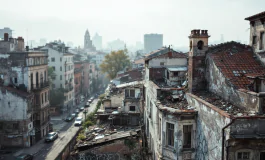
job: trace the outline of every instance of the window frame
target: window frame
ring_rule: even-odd
[[[174,123],[166,122],[166,145],[169,146],[174,147],[174,142],[175,144],[174,139],[175,139],[174,136],[175,124]]]
[[[187,149],[192,148],[192,137],[193,125],[191,124],[186,124],[188,125],[183,125],[183,148]],[[189,134],[191,135],[188,135]]]

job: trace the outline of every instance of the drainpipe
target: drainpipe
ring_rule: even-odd
[[[225,137],[224,133],[226,128],[229,127],[233,122],[234,124],[234,122],[236,118],[233,118],[230,123],[226,125],[226,126],[222,128],[222,160],[224,160],[224,147]]]

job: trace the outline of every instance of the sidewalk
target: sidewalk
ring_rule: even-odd
[[[39,151],[41,151],[41,149],[45,146],[44,139],[41,140],[32,146],[28,148],[24,148],[18,151],[13,154],[15,156],[17,156],[22,153],[26,153],[34,155],[38,154]]]
[[[17,156],[22,153],[26,153],[31,154],[34,156],[38,154],[41,150],[42,152],[42,148],[44,148],[46,144],[44,142],[44,138],[32,146],[27,148],[23,148],[13,154],[13,156]],[[50,120],[53,124],[53,130],[56,131],[60,131],[63,127],[67,125],[68,123],[64,121],[62,115],[58,116],[51,116],[51,120]],[[85,103],[87,100],[86,98],[85,101],[80,103],[80,104],[75,106],[74,108],[73,106],[71,113],[77,108],[82,107],[83,107]]]

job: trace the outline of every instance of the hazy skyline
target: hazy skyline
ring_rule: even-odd
[[[83,45],[85,31],[88,29],[92,38],[96,32],[103,38],[103,45],[106,46],[108,42],[119,38],[129,45],[135,45],[137,41],[143,42],[143,34],[154,33],[164,34],[164,45],[172,44],[177,47],[182,46],[188,46],[188,36],[191,29],[207,29],[210,35],[210,42],[221,40],[221,34],[224,34],[224,41],[239,40],[243,42],[249,41],[249,22],[243,19],[247,17],[258,13],[264,11],[265,0],[222,0],[217,1],[209,0],[193,1],[189,0],[185,1],[173,0],[139,0],[131,1],[117,0],[109,1],[99,0],[95,1],[89,0],[80,0],[76,1],[62,0],[47,0],[43,1],[33,0],[16,0],[8,1],[0,0],[1,4],[0,13],[0,28],[9,27],[14,30],[13,37],[22,36],[27,40],[46,38],[48,41],[60,39],[65,42],[71,41],[76,45]]]

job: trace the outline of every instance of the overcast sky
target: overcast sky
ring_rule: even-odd
[[[243,19],[254,14],[264,11],[265,0],[171,0],[83,0],[0,0],[0,28],[9,27],[14,30],[14,37],[21,36],[30,39],[38,40],[41,38],[45,38],[50,41],[51,40],[60,39],[66,42],[71,41],[76,45],[83,45],[83,36],[87,28],[92,36],[97,32],[103,37],[103,44],[115,39],[119,38],[123,40],[129,45],[133,45],[138,41],[143,42],[143,35],[147,33],[160,33],[164,35],[164,44],[167,45],[171,44],[175,46],[188,46],[188,36],[191,29],[207,29],[211,35],[210,41],[220,40],[220,35],[224,34],[224,41],[237,40],[244,42],[248,42],[249,34],[249,22]],[[26,31],[28,28],[28,37]]]

